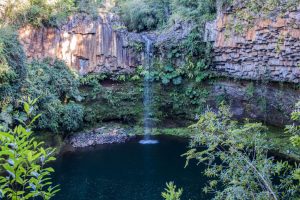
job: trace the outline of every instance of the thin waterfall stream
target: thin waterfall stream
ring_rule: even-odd
[[[144,94],[143,98],[144,112],[144,136],[143,140],[140,141],[141,144],[155,144],[159,142],[156,140],[151,140],[151,134],[153,126],[152,113],[153,93],[152,81],[150,76],[152,64],[153,48],[153,43],[151,39],[150,39],[145,35],[144,35],[142,36],[145,41],[145,50],[144,65],[145,69],[147,72],[144,78]]]

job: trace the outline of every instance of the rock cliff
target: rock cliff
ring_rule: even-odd
[[[212,23],[208,23],[206,27],[207,31],[206,38],[209,41],[214,41],[214,65],[216,70],[224,75],[242,79],[249,79],[256,80],[267,79],[273,81],[300,83],[300,70],[299,66],[300,62],[300,10],[296,10],[272,19],[263,19],[259,20],[243,34],[235,34],[226,28],[233,21],[230,21],[232,13],[229,12],[225,13],[219,13],[216,21]]]
[[[49,57],[64,60],[67,64],[69,66],[82,74],[86,74],[91,72],[124,73],[129,73],[133,71],[135,66],[140,65],[143,55],[140,49],[134,48],[138,44],[144,44],[140,34],[132,33],[127,32],[122,26],[117,16],[111,13],[105,12],[101,12],[96,19],[90,16],[83,14],[79,14],[71,17],[67,24],[61,27],[55,28],[39,28],[37,29],[30,26],[25,26],[19,30],[19,34],[20,40],[23,45],[28,58],[31,59],[39,59]]]
[[[28,58],[33,59],[38,59],[49,57],[61,59],[65,61],[67,65],[83,74],[94,72],[121,73],[129,73],[134,71],[134,68],[142,63],[143,55],[143,47],[144,43],[142,35],[149,33],[137,33],[129,32],[125,29],[120,21],[118,16],[104,9],[99,14],[96,18],[82,14],[74,15],[64,26],[56,28],[42,28],[38,29],[28,26],[24,27],[19,30],[20,40],[24,47]],[[243,79],[259,80],[264,79],[274,81],[300,83],[300,9],[287,13],[283,16],[271,19],[262,19],[257,21],[253,26],[244,33],[240,35],[228,32],[227,27],[230,22],[232,12],[218,12],[217,20],[211,23],[207,23],[205,39],[208,41],[214,41],[213,51],[214,57],[214,69],[223,75]],[[155,44],[161,57],[165,56],[165,47],[185,37],[190,31],[192,26],[178,24],[158,36],[149,35],[155,40]],[[185,58],[180,58],[176,63],[181,63]]]
[[[38,29],[28,26],[19,29],[20,40],[29,59],[39,59],[49,57],[62,59],[72,68],[82,74],[94,72],[119,73],[132,73],[137,66],[143,63],[144,34],[154,42],[157,56],[163,60],[172,48],[176,48],[182,39],[186,37],[193,28],[193,24],[178,23],[158,35],[151,33],[138,33],[128,32],[115,14],[108,12],[100,12],[96,18],[82,14],[73,15],[64,26],[56,28],[42,28]],[[271,81],[296,83],[300,82],[300,26],[300,9],[289,13],[280,18],[260,20],[244,34],[238,35],[228,32],[226,27],[229,23],[231,13],[218,12],[218,18],[213,22],[207,23],[205,39],[214,43],[213,47],[214,61],[214,69],[225,76],[241,79],[259,80],[266,79]],[[250,83],[246,81],[231,81],[218,79],[213,87],[207,88],[212,94],[212,99],[229,100],[234,115],[239,118],[245,117],[262,120],[275,125],[285,124],[289,119],[289,115],[300,96],[299,89],[290,87],[294,84],[268,84]],[[175,60],[179,67],[185,58],[181,56]],[[217,107],[212,100],[209,105]]]

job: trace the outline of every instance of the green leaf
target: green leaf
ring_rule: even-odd
[[[31,125],[42,115],[40,114],[39,114],[35,116],[31,121],[29,125]]]
[[[162,79],[162,83],[166,85],[171,82],[170,81],[170,80],[164,77]]]
[[[183,77],[179,76],[176,78],[172,79],[173,84],[176,85],[180,85],[182,82],[182,78]]]
[[[30,113],[30,105],[26,102],[24,102],[24,110],[27,114],[28,116]]]
[[[167,72],[173,72],[174,70],[173,66],[169,65],[168,65],[164,67],[164,71]]]
[[[13,134],[12,136],[10,133],[4,132],[0,132],[0,137],[3,137],[9,139],[10,141],[14,140]]]

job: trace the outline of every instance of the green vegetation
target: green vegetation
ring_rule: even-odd
[[[166,187],[165,192],[162,192],[162,197],[166,200],[180,200],[180,198],[183,192],[183,189],[181,188],[177,190],[176,184],[175,186],[173,182],[168,182],[170,183],[166,183]]]
[[[83,107],[74,102],[77,101],[81,101],[82,97],[81,97],[78,89],[79,85],[79,81],[75,74],[69,70],[65,63],[56,60],[52,61],[47,59],[43,61],[33,61],[28,67],[28,89],[26,92],[28,96],[35,98],[39,97],[40,98],[37,111],[43,114],[38,121],[37,126],[39,129],[48,130],[55,133],[67,131],[68,132],[78,130],[82,124],[83,118]]]
[[[189,138],[195,134],[195,131],[189,128],[185,127],[175,127],[174,124],[173,124],[169,123],[171,124],[164,124],[157,128],[153,128],[151,134],[154,135],[165,135],[182,137]],[[133,128],[129,129],[129,132],[133,133],[135,135],[144,135],[144,127],[142,126],[134,126]],[[169,127],[163,127],[163,125],[166,126],[171,126]],[[172,124],[174,127],[172,128]]]
[[[109,87],[103,87],[99,83],[93,87],[88,85],[81,87],[82,94],[85,99],[83,103],[84,109],[84,122],[90,125],[95,125],[100,123],[104,121],[112,121],[119,120],[125,122],[135,122],[139,121],[142,117],[143,110],[142,101],[142,87],[137,87],[130,83],[125,83],[120,85],[115,83]]]
[[[272,151],[274,151],[276,155],[278,153],[283,155],[287,157],[288,158],[293,159],[299,161],[300,152],[298,147],[296,146],[291,145],[291,143],[290,139],[294,134],[291,133],[286,131],[285,130],[284,128],[272,127],[268,127],[268,129],[266,137],[268,140],[272,145]]]
[[[290,125],[286,126],[286,133],[292,134],[293,135],[290,139],[290,140],[294,147],[298,148],[299,150],[300,146],[300,132],[299,134],[300,127],[298,123],[300,120],[300,112],[299,107],[300,109],[300,104],[299,101],[296,105],[296,108],[294,112],[292,113],[291,118],[292,120],[296,122],[292,125]],[[298,167],[294,172],[294,177],[299,183],[299,187],[300,185],[300,167]]]
[[[204,22],[211,20],[215,18],[216,10],[216,0],[197,0],[193,1],[187,0],[172,0],[170,4],[171,9],[171,13],[170,20],[174,22],[183,20],[186,21],[192,21],[196,23],[197,24],[201,24]]]
[[[27,63],[24,54],[15,34],[13,29],[1,28],[4,34],[0,35],[3,48],[1,52],[1,62],[4,66],[1,75],[0,93],[1,111],[0,119],[8,125],[7,128],[13,126],[15,122],[14,118],[19,115],[14,108],[18,108],[18,100],[29,96],[33,98],[39,97],[39,101],[36,107],[38,113],[44,113],[38,120],[35,128],[40,130],[67,134],[81,129],[82,125],[91,126],[107,121],[116,120],[120,120],[124,122],[142,124],[141,117],[143,112],[142,101],[142,96],[143,92],[142,81],[144,76],[148,76],[155,81],[161,81],[165,85],[156,84],[155,88],[155,110],[153,118],[158,122],[162,123],[169,118],[175,117],[181,121],[180,117],[186,118],[188,121],[194,119],[196,113],[200,111],[204,106],[208,92],[199,85],[186,83],[185,79],[188,77],[187,70],[183,72],[171,66],[165,67],[158,65],[155,71],[150,75],[141,66],[137,68],[135,74],[90,74],[86,76],[79,77],[73,72],[61,61],[48,59],[38,61],[36,60]],[[114,87],[104,87],[100,84],[106,80],[111,80],[115,82]],[[168,82],[172,82],[176,87],[171,86]]]
[[[118,4],[120,7],[120,14],[122,17],[124,21],[126,26],[130,31],[137,30],[137,31],[152,30],[158,28],[158,26],[161,26],[166,23],[166,21],[168,13],[168,1],[164,0],[153,0],[149,1],[145,0],[118,0]]]
[[[130,31],[135,31],[160,30],[162,32],[172,25],[184,23],[191,29],[185,39],[179,41],[175,40],[165,42],[156,46],[157,53],[164,56],[157,58],[158,62],[154,62],[154,70],[150,72],[145,72],[144,75],[148,75],[151,79],[159,80],[164,84],[173,83],[174,85],[178,85],[182,83],[182,79],[185,78],[200,82],[210,77],[211,75],[210,71],[211,59],[210,44],[205,43],[203,40],[204,23],[215,18],[216,10],[216,4],[215,0],[199,0],[195,1],[181,0],[174,0],[170,1],[160,0],[141,1],[133,0],[118,0],[118,12],[121,16],[127,27]],[[184,61],[179,63],[178,60]]]
[[[228,31],[232,31],[238,34],[242,34],[247,30],[254,26],[257,19],[269,19],[271,15],[274,19],[276,17],[280,17],[284,16],[287,11],[291,11],[296,9],[300,2],[299,0],[251,0],[247,1],[235,0],[231,0],[228,2],[232,5],[239,5],[234,7],[233,14],[229,20],[230,22],[227,28]],[[277,47],[277,50],[280,51],[280,47]],[[277,41],[280,43],[283,41]],[[230,32],[227,33],[230,34]]]
[[[299,125],[295,123],[296,124],[286,126],[286,132],[289,133],[293,134],[292,138],[291,136],[291,141],[294,146],[300,146],[300,132],[299,134],[300,127]],[[296,109],[295,110],[291,115],[291,119],[296,122],[298,122],[300,119],[300,109],[299,111],[300,106],[300,102],[299,101],[296,105]]]
[[[0,92],[2,98],[1,103],[2,107],[0,120],[6,122],[9,128],[14,125],[15,121],[13,118],[20,115],[19,113],[14,111],[13,107],[18,108],[18,100],[26,97],[39,98],[39,101],[36,106],[36,111],[43,114],[37,121],[36,129],[48,130],[52,132],[57,133],[65,131],[69,132],[77,130],[81,126],[83,119],[83,108],[74,101],[81,101],[81,97],[78,89],[79,85],[79,81],[63,62],[55,60],[49,60],[47,59],[43,61],[34,61],[28,64],[24,65],[24,73],[21,81],[13,76],[9,83],[3,81],[0,87],[4,88]]]
[[[126,78],[127,82],[113,82],[106,86],[105,81],[102,84],[102,76],[88,75],[81,79],[82,84],[80,88],[81,94],[84,99],[81,103],[84,108],[84,121],[87,126],[95,125],[103,122],[112,121],[120,121],[132,125],[143,125],[143,106],[142,102],[143,96],[143,85],[140,77],[138,80],[130,81],[130,78]],[[205,85],[185,82],[179,85],[165,85],[158,82],[153,82],[153,95],[152,116],[151,116],[157,126],[164,127],[172,118],[172,123],[182,126],[186,126],[193,122],[197,114],[201,112],[205,108],[209,93]],[[140,76],[138,75],[134,75],[131,77]]]
[[[295,169],[293,165],[289,165],[287,162],[277,161],[268,155],[268,150],[272,145],[265,138],[266,127],[259,123],[246,123],[242,125],[238,125],[237,121],[233,121],[229,109],[225,106],[221,106],[217,113],[208,110],[201,116],[197,124],[193,126],[199,133],[192,140],[192,149],[185,154],[187,157],[187,162],[192,159],[196,159],[200,162],[207,163],[207,168],[204,173],[211,180],[203,190],[205,193],[214,193],[214,199],[222,199],[226,198],[233,199],[292,199],[298,196],[299,188],[296,180],[298,176],[294,174]],[[196,148],[203,145],[208,148],[199,152]]]
[[[58,26],[66,22],[67,18],[71,15],[77,12],[81,12],[93,15],[95,16],[97,14],[97,10],[101,5],[102,1],[98,0],[56,0],[52,1],[48,0],[19,0],[15,1],[8,1],[3,4],[3,7],[0,11],[1,20],[0,23],[17,25],[18,26],[22,26],[26,24],[30,24],[36,27],[47,26]]]
[[[189,32],[182,40],[168,41],[155,47],[156,54],[151,71],[144,70],[142,66],[137,67],[135,74],[90,74],[80,77],[69,69],[63,61],[49,59],[28,61],[17,38],[16,28],[29,24],[35,27],[49,26],[53,27],[60,26],[74,13],[79,12],[95,15],[101,4],[100,0],[57,0],[53,1],[29,0],[27,1],[7,1],[0,13],[0,130],[0,199],[27,199],[36,198],[49,199],[58,192],[57,186],[52,187],[49,178],[54,169],[46,167],[48,162],[54,160],[52,148],[44,149],[43,144],[36,141],[31,130],[54,133],[60,136],[60,143],[62,137],[85,128],[94,127],[105,122],[121,122],[131,127],[134,133],[143,135],[143,87],[142,80],[146,78],[152,81],[154,91],[151,118],[158,128],[153,129],[153,134],[161,134],[183,136],[193,136],[191,145],[192,149],[186,153],[188,163],[192,158],[208,165],[204,173],[211,180],[203,192],[214,194],[214,199],[290,199],[299,197],[300,170],[297,165],[277,160],[269,155],[270,149],[277,148],[273,141],[267,138],[267,128],[260,123],[251,123],[247,121],[242,125],[233,120],[228,108],[222,105],[217,113],[210,110],[204,112],[211,95],[204,82],[213,77],[211,70],[211,45],[203,41],[204,22],[214,19],[216,12],[216,0],[118,0],[118,11],[129,30],[138,32],[156,30],[162,32],[174,25],[188,24]],[[296,0],[250,0],[246,2],[234,0],[222,2],[224,4],[233,5],[241,4],[235,10],[228,28],[240,34],[252,26],[254,21],[259,18],[264,18],[274,14],[277,16],[295,8],[300,2]],[[290,139],[295,151],[299,150],[300,144],[300,104],[296,104],[296,111],[291,114],[295,124],[286,127],[286,135],[293,135]],[[266,112],[267,105],[266,98],[256,97],[255,84],[250,83],[245,90],[247,101],[255,101],[260,107],[262,112]],[[183,191],[170,182],[161,196],[167,200],[180,200]],[[137,52],[142,52],[145,47],[143,43],[127,44]],[[216,105],[227,100],[226,91],[213,100]],[[198,119],[192,130],[177,127],[185,127]],[[283,42],[281,38],[276,48],[279,53]],[[26,100],[23,112],[19,101]],[[200,146],[207,146],[206,150],[198,151]],[[123,26],[116,26],[115,29],[123,29]],[[43,134],[39,134],[39,138],[45,138]]]
[[[14,119],[22,117],[18,110],[20,106],[18,102],[21,99],[26,99],[26,97],[39,98],[39,102],[36,106],[36,111],[43,114],[37,121],[36,129],[48,130],[56,133],[64,131],[73,131],[78,130],[83,120],[83,108],[74,102],[82,100],[78,88],[80,83],[74,72],[73,74],[63,62],[55,60],[46,59],[42,61],[33,61],[27,64],[25,55],[21,46],[17,38],[16,30],[8,26],[2,26],[0,29],[0,102],[1,108],[0,113],[0,120],[5,123],[6,129],[13,127],[17,121]]]
[[[10,130],[3,132],[2,126],[0,129],[0,173],[0,198],[10,200],[23,200],[39,198],[46,200],[50,199],[59,191],[58,186],[52,186],[50,175],[55,171],[51,167],[47,167],[48,163],[56,159],[52,156],[55,150],[52,148],[43,149],[43,143],[38,143],[32,135],[33,133],[30,129],[35,121],[41,116],[39,115],[33,116],[34,105],[38,99],[33,100],[29,99],[24,104],[25,118],[18,119],[20,123]]]
[[[154,94],[155,98],[154,101],[154,105],[156,108],[155,116],[163,121],[169,119],[175,120],[179,124],[185,124],[184,121],[188,122],[189,121],[193,121],[198,113],[201,113],[205,107],[208,99],[209,93],[207,89],[206,89],[204,85],[190,84],[184,84],[177,86],[167,86],[157,85],[156,90]]]
[[[17,98],[18,93],[20,93],[21,87],[25,80],[27,70],[25,62],[26,60],[25,55],[21,46],[17,38],[16,30],[9,27],[0,27],[0,104],[2,108],[4,102],[9,102],[13,99]]]
[[[216,11],[215,4],[215,0],[198,0],[194,1],[184,0],[173,0],[169,1],[163,0],[151,0],[147,1],[143,0],[140,1],[136,0],[119,0],[118,3],[119,8],[119,12],[129,30],[143,31],[157,29],[161,28],[168,25],[182,21],[193,21],[197,23],[202,22],[213,19],[214,15]]]

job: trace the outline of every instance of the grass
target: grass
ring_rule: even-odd
[[[194,130],[186,127],[182,127],[178,128],[153,128],[152,131],[152,135],[169,135],[176,136],[185,137],[187,138],[191,136],[195,133]],[[136,135],[144,135],[144,127],[138,126],[134,126],[129,132],[129,134]]]

